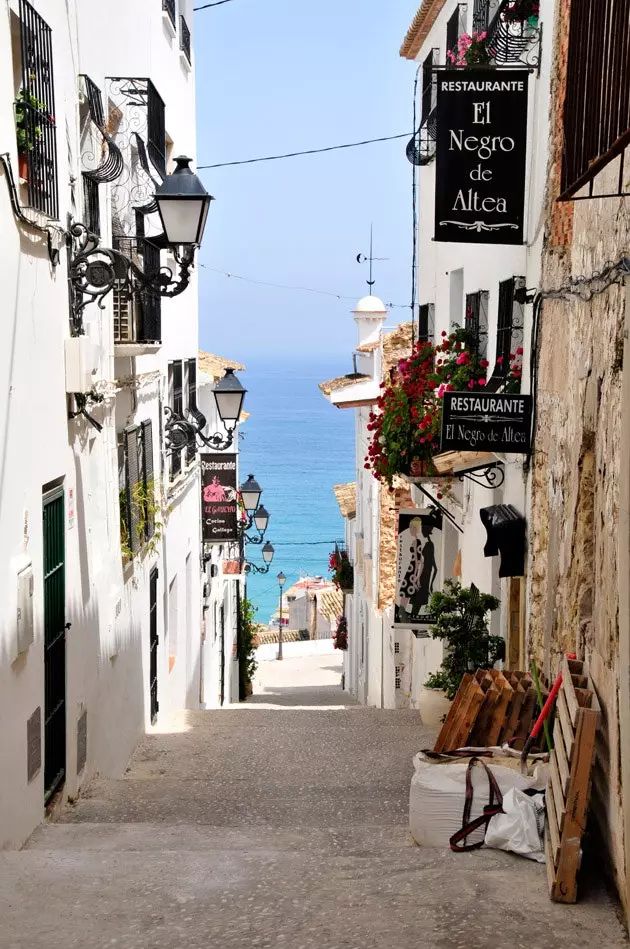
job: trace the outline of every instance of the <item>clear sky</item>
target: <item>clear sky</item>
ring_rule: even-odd
[[[419,0],[237,0],[195,14],[198,137],[197,160],[199,165],[319,147],[412,131],[412,92],[415,66],[399,57],[399,47],[417,9]],[[332,153],[200,172],[205,185],[216,198],[210,212],[199,263],[258,280],[318,288],[357,298],[366,293],[367,264],[356,264],[357,253],[368,253],[370,222],[374,222],[375,256],[390,258],[376,265],[375,291],[385,302],[410,303],[412,167],[405,157],[406,139]],[[202,348],[247,362],[254,356],[343,356],[354,349],[356,329],[349,312],[354,301],[258,286],[200,269],[200,339]],[[401,322],[409,311],[394,309],[389,322]]]

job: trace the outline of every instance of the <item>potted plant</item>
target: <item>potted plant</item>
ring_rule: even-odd
[[[446,580],[442,591],[437,591],[432,595],[429,606],[431,613],[437,617],[430,631],[432,637],[444,641],[445,655],[439,670],[430,676],[425,684],[425,688],[442,690],[450,701],[454,698],[465,673],[480,668],[490,668],[505,657],[505,641],[500,637],[491,635],[488,628],[488,614],[499,607],[500,601],[494,596],[480,592],[476,586],[462,587],[459,581]]]
[[[349,594],[353,593],[353,567],[349,560],[347,552],[336,545],[334,551],[330,554],[329,561],[329,569],[333,574],[332,579],[337,589],[340,589],[342,593]]]
[[[21,89],[14,103],[20,179],[28,180],[28,155],[42,139],[42,121],[54,126],[55,118],[49,112],[46,104],[41,101],[25,89]]]
[[[346,617],[343,615],[338,618],[337,628],[333,634],[333,645],[335,649],[346,651],[348,647],[348,629]]]
[[[447,51],[447,57],[452,65],[459,67],[484,66],[491,66],[491,58],[486,43],[486,31],[478,33],[474,32],[471,34],[464,34],[459,37],[456,49]]]

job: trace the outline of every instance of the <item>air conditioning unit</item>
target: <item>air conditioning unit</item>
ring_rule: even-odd
[[[86,335],[65,339],[65,359],[66,393],[85,393],[91,390],[95,382],[98,369],[98,348]]]

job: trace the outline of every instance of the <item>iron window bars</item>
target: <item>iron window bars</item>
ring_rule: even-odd
[[[183,15],[180,15],[180,49],[184,54],[189,64],[191,65],[191,37],[190,30]]]
[[[529,22],[529,18],[524,15],[521,20],[511,15],[516,4],[527,0],[474,0],[472,31],[478,33],[486,32],[485,46],[494,64],[520,64],[532,67],[538,66],[540,57],[540,30]]]
[[[630,71],[627,64],[630,51],[630,0],[572,0],[570,11],[569,38],[563,124],[563,144],[560,200],[573,199],[581,188],[589,184],[589,197],[606,195],[593,195],[593,179],[611,161],[621,154],[617,190],[611,197],[629,193],[624,188],[624,151],[630,144]]]
[[[452,53],[457,57],[459,38],[466,32],[466,25],[467,3],[459,3],[455,8],[451,16],[447,22],[446,31],[446,45],[447,59],[446,66],[452,65],[449,60],[448,53]]]
[[[171,407],[173,414],[177,417],[183,417],[183,364],[181,360],[173,362],[169,366],[169,374],[171,379],[172,393]],[[171,455],[171,477],[175,476],[181,472],[182,468],[182,454],[181,450],[174,450]]]
[[[114,304],[115,324],[114,328],[115,342],[161,343],[161,296],[149,286],[139,293],[130,295],[125,284],[125,266],[120,257],[119,271],[121,279],[114,282]],[[142,273],[150,278],[160,272],[160,248],[145,237],[131,237],[112,235],[112,247]]]
[[[487,350],[488,320],[488,308],[489,292],[484,290],[466,294],[465,329],[469,331],[472,337],[472,347],[480,359],[486,358]]]
[[[85,93],[88,104],[90,118],[104,140],[103,157],[98,166],[92,169],[84,167],[83,174],[97,183],[112,182],[120,176],[123,170],[124,164],[121,152],[107,129],[104,112],[101,89],[85,74],[80,78],[84,79]],[[82,157],[82,161],[95,157],[88,154]]]
[[[165,120],[165,105],[151,80],[147,80],[147,144],[150,159],[163,178],[166,174],[166,143]]]
[[[429,163],[435,156],[436,131],[437,75],[433,68],[438,64],[440,48],[433,48],[423,62],[420,124],[414,135],[407,145],[406,154],[409,161],[416,165],[424,165]]]
[[[174,29],[176,29],[176,0],[162,0],[162,10],[167,13],[170,21]]]
[[[120,492],[121,538],[134,556],[155,534],[155,524],[154,505],[149,501],[155,490],[154,481],[152,420],[145,420],[138,426],[132,426],[124,430],[120,439]]]
[[[205,427],[205,417],[197,410],[197,363],[196,359],[190,359],[187,364],[188,368],[188,397],[187,406],[188,414],[193,416],[198,424],[203,420],[201,428]],[[188,442],[186,449],[186,460],[189,465],[196,459],[196,439]]]
[[[91,232],[98,236],[101,234],[100,219],[100,206],[98,184],[92,177],[83,172],[82,174],[83,188],[83,202],[84,214],[86,225]]]
[[[522,345],[524,334],[524,304],[515,298],[517,291],[526,287],[525,277],[512,277],[499,283],[496,349],[495,354],[495,363],[492,374],[486,388],[490,391],[497,391],[504,383],[510,368],[510,355],[515,353],[516,349]]]
[[[418,317],[418,340],[422,342],[427,342],[432,340],[434,335],[434,304],[427,303],[419,306]]]
[[[16,102],[16,125],[18,136],[18,150],[26,165],[27,179],[28,206],[54,219],[58,219],[58,197],[55,107],[51,29],[27,0],[19,0],[21,59],[21,89]]]

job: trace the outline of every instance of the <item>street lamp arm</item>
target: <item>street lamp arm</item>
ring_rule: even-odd
[[[262,567],[250,562],[246,562],[245,567],[245,573],[249,573],[251,572],[259,574],[266,574],[269,572],[271,565],[270,563],[265,566],[267,567]]]

